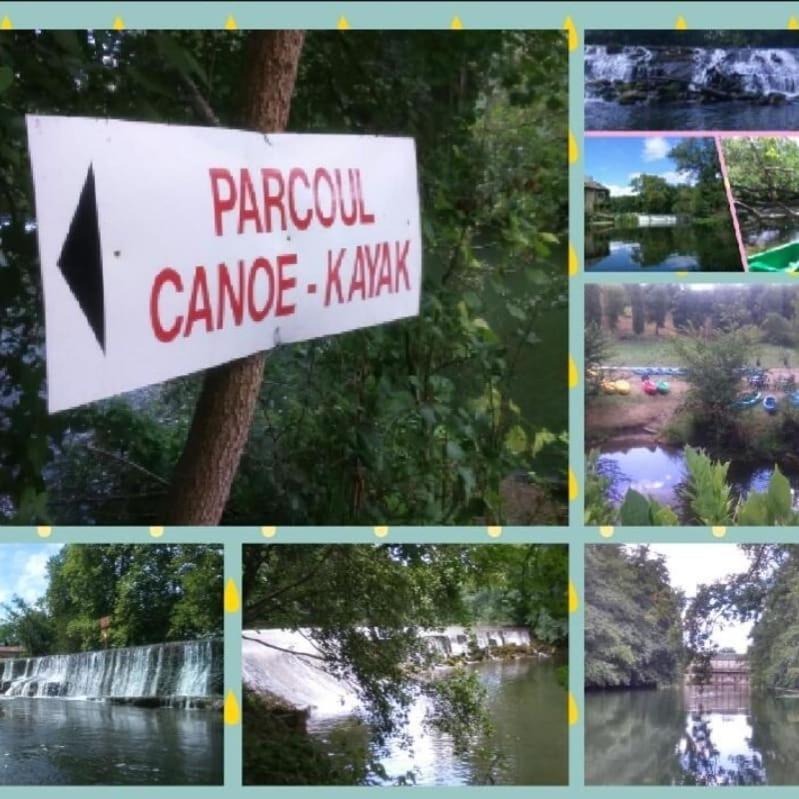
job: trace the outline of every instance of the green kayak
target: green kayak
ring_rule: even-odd
[[[799,271],[799,241],[776,247],[748,257],[749,271],[758,272],[794,272]]]

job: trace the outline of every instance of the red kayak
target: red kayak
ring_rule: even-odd
[[[655,383],[649,379],[642,380],[642,387],[644,392],[649,395],[655,395],[659,392]]]

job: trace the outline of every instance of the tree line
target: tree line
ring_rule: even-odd
[[[16,595],[0,609],[0,640],[19,645],[31,656],[67,653],[113,647],[132,646],[223,635],[223,568],[221,547],[201,545],[66,544],[47,564],[48,585],[43,596],[33,604]]]
[[[753,622],[748,654],[753,685],[768,691],[799,691],[799,671],[796,667],[796,641],[799,629],[799,547],[789,544],[740,544],[749,561],[747,571],[701,586],[690,602],[671,584],[664,557],[651,553],[646,546],[630,547],[597,545],[586,547],[586,687],[650,687],[678,683],[689,664],[710,656],[717,648],[711,641],[716,625],[726,622]]]

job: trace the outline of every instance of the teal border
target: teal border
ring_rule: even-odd
[[[713,537],[709,528],[616,528],[611,539],[602,538],[597,528],[583,528],[584,419],[583,414],[583,295],[585,283],[639,282],[643,276],[583,273],[583,81],[582,32],[589,28],[672,29],[680,15],[691,28],[785,29],[791,16],[799,17],[799,4],[786,2],[719,3],[713,2],[407,2],[122,2],[0,2],[0,21],[7,16],[14,28],[110,28],[119,17],[127,28],[222,29],[231,15],[239,29],[297,27],[330,30],[344,17],[351,29],[449,29],[456,16],[465,29],[560,29],[569,16],[577,29],[578,47],[570,53],[570,128],[579,146],[579,159],[570,167],[570,238],[580,267],[577,275],[570,279],[569,348],[581,381],[569,393],[571,467],[578,483],[578,495],[569,504],[569,527],[506,527],[499,538],[489,538],[486,528],[390,527],[386,538],[378,538],[372,528],[277,528],[274,538],[265,538],[258,527],[200,528],[166,528],[162,537],[155,539],[142,527],[95,528],[55,527],[47,540],[39,537],[35,528],[0,528],[0,542],[69,542],[74,543],[143,542],[222,543],[225,547],[225,582],[232,577],[240,588],[242,543],[402,542],[407,543],[570,543],[570,578],[579,597],[579,609],[570,616],[570,686],[578,706],[579,722],[570,728],[569,788],[504,787],[500,788],[241,788],[241,725],[225,727],[225,787],[146,787],[152,799],[163,797],[242,796],[256,793],[350,797],[372,791],[422,794],[443,791],[452,796],[487,795],[550,797],[621,794],[650,797],[702,789],[653,787],[583,788],[583,630],[584,544],[589,543],[671,542],[796,542],[797,529],[729,528],[723,540]],[[142,787],[0,787],[1,794],[10,798],[92,795],[141,796]],[[240,612],[225,614],[225,686],[241,700]],[[784,276],[699,274],[682,277],[666,274],[646,275],[648,283],[684,279],[696,282],[793,282]],[[797,790],[789,787],[731,789],[736,796],[795,795]]]

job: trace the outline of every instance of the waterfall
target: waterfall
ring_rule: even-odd
[[[244,685],[255,692],[276,697],[295,708],[307,710],[312,717],[328,717],[356,713],[361,707],[356,685],[348,681],[345,676],[331,671],[320,659],[320,653],[313,641],[313,629],[244,630],[242,645],[242,673]],[[445,657],[467,655],[472,648],[470,641],[480,650],[513,645],[524,647],[532,643],[529,629],[521,627],[507,627],[496,625],[480,625],[470,628],[451,626],[434,630],[423,630],[419,633],[432,649]]]
[[[603,96],[607,90],[602,87],[614,82],[630,83],[656,81],[682,86],[687,90],[699,92],[706,88],[716,88],[732,93],[739,92],[754,95],[782,94],[790,98],[799,97],[799,49],[773,48],[711,48],[622,46],[612,47],[590,44],[585,51],[585,73],[588,96],[594,99]]]
[[[223,650],[221,639],[164,644],[0,661],[0,697],[52,697],[76,699],[186,697],[222,696]]]

